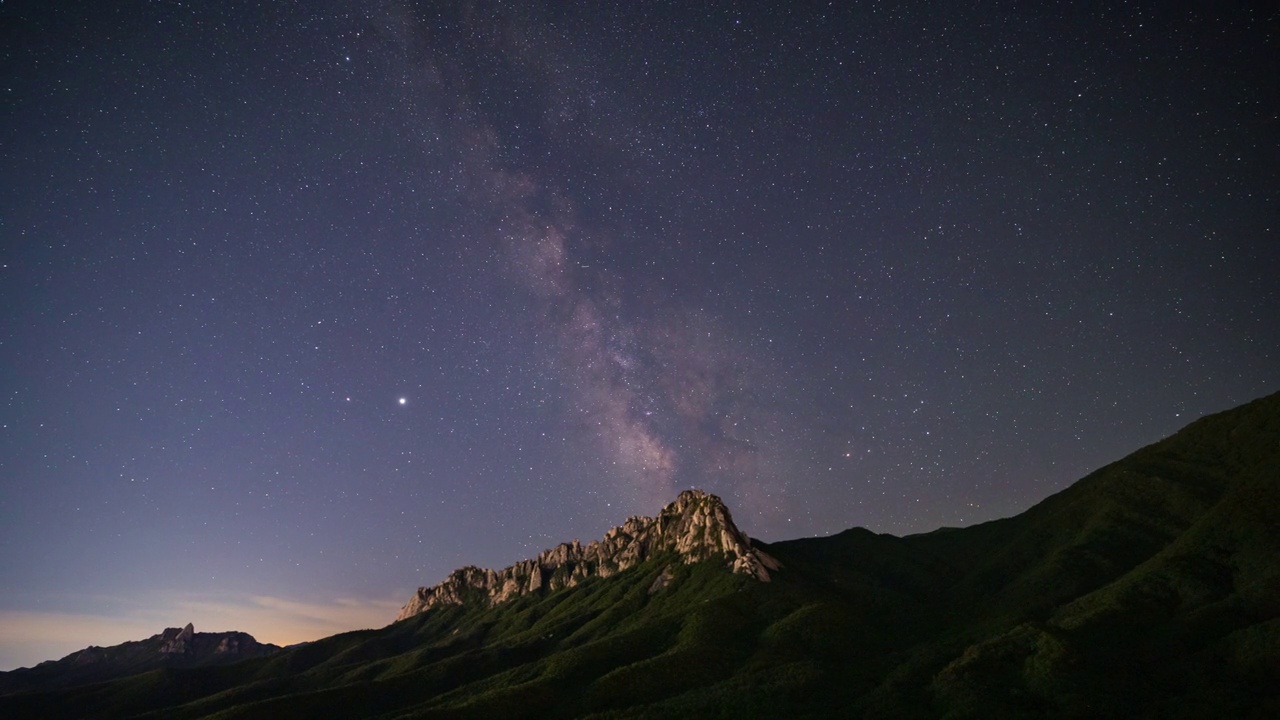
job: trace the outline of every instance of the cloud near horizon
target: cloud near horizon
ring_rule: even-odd
[[[319,639],[346,631],[383,627],[393,622],[402,603],[394,600],[339,598],[326,603],[304,602],[269,596],[251,596],[243,598],[180,598],[162,607],[147,608],[128,615],[121,615],[0,609],[0,670],[30,667],[47,660],[55,660],[91,645],[106,646],[145,639],[167,628],[193,623],[197,632],[244,631],[261,642],[287,645]]]

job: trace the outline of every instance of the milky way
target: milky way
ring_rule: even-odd
[[[264,641],[293,642],[391,617],[410,591],[466,564],[502,567],[567,539],[596,537],[631,514],[651,514],[687,486],[721,494],[744,532],[769,541],[863,527],[902,535],[1016,514],[1089,472],[1204,415],[1280,389],[1275,17],[1250,7],[922,3],[806,5],[526,3],[34,3],[0,4],[4,36],[0,108],[0,668],[183,625],[251,631]]]
[[[573,163],[556,163],[557,174],[517,148],[522,141],[547,153],[591,153],[592,146],[609,145],[601,154],[613,152],[619,139],[639,132],[618,119],[602,138],[590,111],[600,79],[580,62],[565,59],[572,51],[535,20],[496,6],[474,6],[454,17],[444,17],[398,5],[386,11],[393,22],[382,27],[402,53],[394,62],[412,96],[411,107],[437,107],[431,146],[441,145],[454,154],[455,179],[473,213],[462,228],[481,245],[492,243],[499,274],[529,294],[527,318],[548,341],[541,358],[569,391],[565,402],[608,460],[609,468],[591,483],[611,483],[638,506],[657,507],[683,487],[712,482],[758,501],[760,493],[782,488],[781,478],[762,472],[762,442],[748,439],[762,423],[779,421],[745,396],[758,396],[767,379],[760,371],[760,350],[735,346],[727,330],[693,308],[636,297],[623,274],[601,267],[637,250],[609,241],[616,228],[605,222],[590,227],[580,218],[569,190],[557,184]],[[487,102],[500,85],[516,97]],[[476,77],[470,66],[491,67],[492,77]],[[520,110],[505,117],[493,105]]]

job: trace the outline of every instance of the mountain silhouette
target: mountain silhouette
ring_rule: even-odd
[[[165,666],[84,686],[55,676],[0,697],[0,717],[279,718],[509,718],[830,717],[917,718],[1280,717],[1280,399],[1279,393],[1206,418],[1089,475],[1019,515],[965,528],[898,537],[853,528],[836,535],[765,544],[742,535],[717,497],[688,491],[653,518],[634,518],[588,547],[573,541],[502,571],[465,568],[410,598],[398,621],[382,629],[347,633],[244,661],[211,667]]]

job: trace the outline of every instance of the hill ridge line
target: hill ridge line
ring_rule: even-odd
[[[538,556],[518,562],[499,571],[471,566],[456,569],[443,581],[433,586],[420,587],[400,611],[396,620],[402,620],[442,605],[497,604],[528,593],[572,587],[591,577],[608,577],[629,569],[660,553],[671,551],[684,563],[703,562],[723,553],[729,572],[750,576],[762,582],[770,582],[770,571],[782,567],[777,560],[753,546],[751,539],[737,528],[728,509],[718,496],[695,488],[682,492],[655,517],[633,516],[607,532],[603,538],[584,546],[576,539],[543,551]]]

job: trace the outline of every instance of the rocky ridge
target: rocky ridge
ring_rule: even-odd
[[[171,627],[144,640],[132,641],[109,647],[90,646],[72,653],[59,660],[46,661],[32,668],[21,668],[0,674],[0,695],[19,691],[46,690],[104,681],[165,667],[187,668],[228,663],[243,659],[270,655],[282,649],[278,646],[259,642],[250,634],[238,631],[197,633],[191,623],[181,628]]]
[[[263,656],[278,651],[280,647],[270,644],[260,643],[250,634],[237,631],[206,633],[195,633],[193,624],[189,623],[184,628],[167,628],[161,633],[146,640],[104,648],[92,646],[76,652],[57,662],[69,662],[74,665],[81,666],[112,663],[126,658],[132,661],[149,658],[169,663],[198,664],[216,659],[234,659]]]
[[[397,620],[408,618],[439,605],[496,604],[527,593],[572,587],[591,577],[608,577],[624,571],[657,554],[672,552],[684,563],[702,562],[722,554],[730,572],[751,576],[762,582],[770,582],[770,571],[780,569],[777,560],[753,546],[751,539],[735,527],[728,509],[718,497],[700,490],[686,490],[655,517],[636,516],[609,531],[602,539],[583,546],[576,540],[546,550],[535,558],[522,561],[500,571],[469,566],[453,571],[442,583],[429,587],[421,587],[399,613]]]

